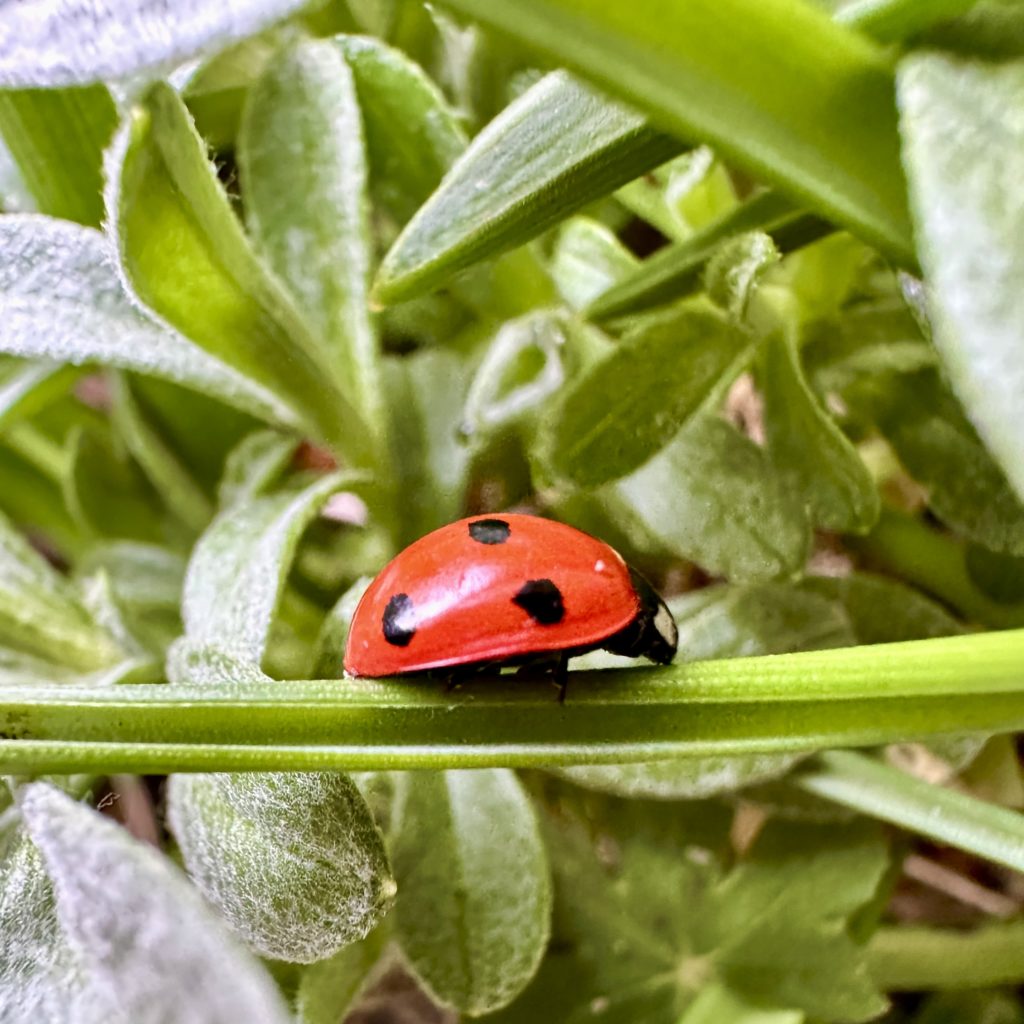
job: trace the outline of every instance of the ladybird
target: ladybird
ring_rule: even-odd
[[[553,662],[563,683],[568,658],[599,648],[630,657],[645,656],[659,664],[671,663],[677,648],[677,629],[671,613],[654,589],[612,547],[568,525],[535,516],[511,513],[462,519],[422,537],[397,555],[370,584],[354,612],[344,658],[345,672],[354,677],[376,677],[440,669],[460,670],[502,665]]]

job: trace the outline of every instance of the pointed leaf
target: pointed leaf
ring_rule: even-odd
[[[122,653],[112,637],[94,622],[82,604],[71,583],[62,577],[28,543],[4,517],[0,516],[0,639],[29,652],[78,669],[89,670],[108,666],[117,661]]]
[[[371,37],[339,36],[335,40],[353,73],[365,132],[371,171],[370,186],[400,223],[404,223],[430,195],[467,144],[466,136],[456,116],[433,81],[403,53]]]
[[[302,972],[296,997],[296,1006],[299,1024],[343,1024],[373,970],[381,958],[386,929],[378,929],[363,940],[346,947],[329,959],[311,965]]]
[[[885,52],[858,33],[840,27],[815,5],[789,0],[720,0],[713,4],[625,4],[611,0],[526,0],[496,5],[483,0],[446,0],[446,5],[534,47],[588,76],[652,115],[659,125],[683,138],[709,143],[724,158],[783,189],[789,196],[858,233],[899,260],[913,262],[914,251],[899,156],[892,73]],[[825,132],[821,126],[843,124],[842,132]]]
[[[1016,193],[1024,168],[1024,123],[1008,114],[1024,102],[1024,66],[1019,62],[981,64],[934,53],[909,55],[899,66],[899,93],[902,132],[916,232],[920,242],[936,344],[954,389],[975,426],[1006,474],[1017,495],[1024,499],[1024,444],[1018,405],[1024,378],[1019,353],[1019,324],[1024,317],[1019,284],[1024,266],[1024,212],[1005,198]]]
[[[634,331],[607,357],[576,377],[540,427],[536,455],[550,475],[582,487],[595,486],[632,472],[665,445],[713,392],[726,385],[750,357],[754,339],[713,311],[687,307]]]
[[[218,500],[222,509],[245,502],[267,491],[284,472],[292,460],[299,445],[297,438],[269,430],[250,433],[231,451],[225,463],[224,472],[218,487]]]
[[[86,88],[52,89],[0,90],[0,134],[32,195],[38,212],[98,227],[103,217],[102,177],[102,154],[117,125],[117,109],[107,87],[97,84]],[[3,41],[0,37],[0,65],[2,61]]]
[[[372,446],[358,414],[332,384],[311,330],[278,283],[259,262],[237,220],[184,105],[169,85],[153,86],[143,104],[111,149],[108,188],[108,226],[119,248],[123,271],[140,299],[211,354],[280,397],[317,432],[356,459],[372,459]],[[177,239],[173,248],[165,244],[168,236]]]
[[[666,159],[680,148],[680,144],[651,130],[639,114],[615,103],[562,71],[546,76],[506,109],[477,136],[428,201],[412,219],[381,264],[373,295],[384,304],[399,301],[436,288],[456,271],[529,240],[578,209]]]
[[[473,1016],[490,1012],[512,1001],[534,974],[544,953],[550,928],[551,881],[534,811],[513,772],[493,768],[481,771],[414,773],[407,775],[392,853],[400,894],[396,910],[397,938],[413,969],[437,999]]]
[[[84,1004],[110,1007],[126,1021],[188,1020],[197,1024],[286,1024],[291,1019],[272,981],[260,964],[233,940],[196,891],[161,853],[131,838],[124,829],[45,783],[33,783],[21,792],[19,802],[29,835],[41,852],[56,895],[56,912],[63,934],[82,965],[89,988]],[[109,898],[111,890],[120,894],[115,902]]]
[[[694,561],[715,575],[722,575],[737,582],[768,579],[794,573],[803,566],[810,545],[809,529],[800,500],[779,480],[763,450],[726,423],[714,417],[703,416],[682,431],[666,449],[633,474],[605,489],[602,496],[616,512],[661,547]]]
[[[180,682],[214,678],[224,668],[223,657],[237,666],[249,665],[249,676],[259,676],[273,617],[302,533],[319,512],[329,497],[347,483],[345,474],[333,474],[320,479],[299,493],[282,493],[256,498],[240,508],[228,508],[213,521],[194,549],[186,574],[182,610],[186,634],[173,647],[168,664],[169,677]],[[210,655],[209,671],[202,668],[203,655]]]
[[[341,947],[364,937],[385,912],[395,891],[382,839],[358,790],[345,774],[307,773],[273,774],[172,775],[168,792],[169,824],[180,846],[186,869],[203,894],[215,905],[249,946],[264,956],[304,963],[326,959]]]
[[[583,216],[570,218],[559,232],[552,256],[551,273],[562,296],[573,309],[581,309],[616,283],[634,272],[639,265],[637,259],[619,240],[612,231],[597,221]]]
[[[83,373],[75,367],[64,366],[48,361],[27,361],[15,358],[3,358],[0,362],[0,427],[31,416],[67,392],[72,384]]]
[[[16,356],[49,359],[74,365],[100,363],[160,377],[205,392],[263,419],[291,425],[298,422],[299,417],[269,390],[213,357],[171,329],[153,320],[133,305],[120,284],[106,240],[98,232],[55,219],[34,215],[0,216],[0,351]]]
[[[880,506],[877,488],[867,468],[854,447],[820,403],[805,379],[793,338],[779,334],[769,340],[765,347],[762,379],[765,403],[764,419],[770,458],[784,481],[805,502],[814,523],[824,529],[866,533],[877,520]]]
[[[7,12],[0,38],[0,87],[45,86],[50,87],[129,77],[142,73],[169,70],[205,48],[215,48],[255,33],[304,6],[303,0],[250,0],[212,7],[203,0],[188,0],[170,7],[161,0],[65,0],[44,7],[19,5]]]
[[[333,42],[305,40],[278,53],[249,92],[237,144],[249,229],[270,267],[287,286],[315,332],[335,382],[380,442],[384,426],[378,343],[366,306],[371,257],[366,189],[366,160],[360,116],[352,74]]]

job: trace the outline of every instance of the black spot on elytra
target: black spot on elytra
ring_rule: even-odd
[[[511,532],[510,525],[504,520],[491,518],[476,520],[469,523],[468,528],[471,538],[479,543],[489,545],[496,545],[504,543],[509,537]]]
[[[564,606],[561,593],[556,585],[549,579],[530,580],[521,588],[512,601],[523,609],[538,623],[544,625],[553,625],[561,621],[564,615]]]
[[[386,641],[395,646],[404,647],[409,644],[416,632],[414,605],[410,597],[404,593],[400,593],[391,597],[385,609],[382,620],[383,632]]]

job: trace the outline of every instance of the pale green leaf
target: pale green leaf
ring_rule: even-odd
[[[169,7],[161,0],[65,0],[58,4],[20,6],[8,11],[0,38],[0,87],[59,86],[121,78],[148,73],[152,76],[168,70],[205,49],[219,47],[255,33],[304,6],[302,0],[248,0],[212,7],[203,0],[184,0]]]
[[[353,73],[366,138],[371,188],[383,204],[401,223],[405,222],[436,188],[451,165],[467,146],[466,136],[456,116],[433,81],[402,52],[371,37],[340,36],[335,39]]]
[[[904,153],[921,261],[924,266],[936,346],[959,399],[1019,496],[1024,497],[1024,454],[1019,401],[1024,382],[1017,326],[1022,318],[1020,281],[1024,263],[1024,212],[1007,198],[1016,195],[1024,168],[1024,121],[1013,114],[1024,100],[1024,66],[1019,61],[988,65],[931,52],[907,56],[900,65],[898,83]]]
[[[738,582],[760,580],[793,574],[803,566],[811,540],[802,502],[780,481],[765,452],[723,420],[703,415],[690,424],[661,452],[633,474],[601,490],[601,499],[643,543],[684,556],[712,573]]]
[[[560,294],[573,309],[580,310],[616,283],[636,270],[639,262],[607,227],[590,218],[579,216],[570,219],[559,231],[552,256],[551,273]]]
[[[124,445],[138,463],[167,508],[190,530],[198,533],[206,526],[213,514],[212,504],[187,467],[148,420],[134,397],[129,382],[121,375],[115,375],[113,387],[112,423]]]
[[[60,575],[13,527],[6,518],[0,517],[0,640],[27,652],[78,669],[87,671],[107,667],[119,660],[122,653],[112,636],[92,620],[71,583]]]
[[[302,421],[357,461],[372,461],[374,448],[358,413],[333,384],[312,330],[279,284],[260,263],[233,212],[182,101],[168,85],[154,85],[110,151],[108,162],[108,229],[118,245],[123,272],[140,300],[217,358],[278,396]],[[173,247],[166,245],[168,236],[176,239]]]
[[[238,158],[246,204],[247,222],[256,244],[279,279],[287,285],[315,332],[336,385],[373,431],[373,442],[382,442],[384,414],[379,367],[379,345],[366,307],[371,256],[364,141],[353,75],[333,42],[304,40],[282,50],[271,61],[248,94],[238,142]]]
[[[264,956],[302,963],[324,960],[343,946],[363,938],[384,914],[395,892],[382,839],[358,790],[346,774],[308,773],[267,774],[172,775],[168,792],[169,824],[179,844],[186,869],[202,893],[220,911],[249,946]]]
[[[380,961],[387,930],[382,928],[373,932],[365,939],[347,946],[330,958],[310,965],[302,972],[295,1000],[299,1024],[343,1024],[359,995],[366,986],[371,973]]]
[[[507,770],[493,769],[480,771],[413,773],[405,778],[392,854],[400,894],[396,909],[396,936],[413,970],[437,999],[474,1016],[497,1009],[513,1000],[535,973],[545,950],[550,929],[551,882],[534,812],[515,775]]]
[[[0,351],[16,356],[48,359],[75,365],[100,363],[156,376],[205,392],[261,418],[287,424],[297,423],[299,418],[268,390],[222,363],[173,330],[157,322],[133,305],[121,286],[109,248],[101,233],[66,222],[36,215],[7,215],[0,218]]]
[[[256,959],[234,941],[195,890],[161,853],[134,839],[122,827],[44,783],[33,783],[19,793],[19,803],[28,833],[41,852],[56,898],[56,914],[62,933],[80,963],[88,986],[82,1005],[109,1007],[117,1024],[169,1020],[187,1020],[196,1024],[286,1024],[291,1019],[272,981]]]
[[[712,300],[729,313],[730,317],[739,322],[743,322],[760,279],[780,258],[780,253],[771,237],[762,231],[753,231],[727,239],[717,249],[705,268],[705,289]]]
[[[803,1024],[805,1017],[801,1011],[770,1009],[758,1007],[742,999],[727,987],[719,983],[712,983],[701,990],[694,1001],[679,1020],[678,1024]]]
[[[83,372],[76,367],[66,366],[48,361],[30,361],[14,358],[0,357],[0,429],[5,428],[10,424],[31,416],[65,394],[73,383]]]
[[[218,503],[222,509],[241,504],[267,491],[284,472],[293,459],[299,443],[298,438],[270,430],[265,430],[249,434],[229,453],[218,488]]]
[[[864,36],[831,23],[826,13],[798,0],[744,0],[635,6],[615,0],[520,0],[498,4],[482,0],[447,0],[445,5],[538,49],[650,113],[658,124],[684,138],[711,144],[723,158],[779,187],[815,212],[851,228],[898,259],[912,263],[914,250],[898,147],[893,79],[887,55]],[[842,124],[841,132],[823,129]]]
[[[371,577],[363,576],[356,580],[337,600],[325,617],[318,634],[314,659],[316,677],[328,679],[343,677],[343,661],[351,620],[359,601],[365,592],[371,581]]]
[[[764,420],[769,455],[784,483],[806,504],[812,521],[822,529],[866,533],[877,519],[880,507],[878,492],[870,473],[854,447],[821,404],[805,379],[794,339],[779,333],[769,340],[764,349],[761,377],[765,403]]]
[[[463,358],[448,350],[426,350],[405,358],[388,360],[385,366],[388,393],[391,404],[391,439],[397,476],[397,492],[403,497],[398,511],[402,519],[402,540],[408,542],[458,517],[463,507],[472,450],[460,432],[468,382],[468,369]]]
[[[34,208],[39,212],[98,228],[103,216],[102,179],[102,154],[117,125],[117,108],[105,85],[97,84],[85,88],[0,90],[0,134],[34,200]],[[3,41],[0,37],[0,66],[3,62]]]
[[[53,888],[47,876],[41,855],[24,830],[19,828],[5,842],[0,861],[0,1017],[8,1024],[51,1024],[68,1019],[72,1006],[81,1014],[82,1024],[99,1024],[102,1005],[97,1005],[91,1015],[83,1004],[86,987],[81,966],[62,933],[57,917]]]
[[[225,509],[202,535],[192,554],[186,574],[182,606],[185,634],[171,650],[167,670],[173,681],[215,680],[226,663],[249,666],[248,678],[259,677],[273,617],[302,533],[316,516],[329,497],[353,478],[338,473],[322,477],[301,492],[283,492],[255,498],[242,507]],[[201,667],[206,656],[211,660],[208,671]]]
[[[753,338],[708,308],[684,307],[637,329],[606,357],[575,377],[540,426],[535,457],[552,477],[583,487],[592,487],[628,474],[649,459],[671,439],[713,393],[720,393],[752,355]]]
[[[534,85],[491,122],[473,141],[431,197],[408,224],[383,261],[374,285],[374,296],[388,304],[434,289],[458,270],[529,240],[581,207],[664,160],[679,148],[679,144],[649,128],[642,116],[611,101],[564,72],[555,72]]]
[[[566,378],[565,358],[570,325],[561,311],[540,310],[502,324],[480,361],[466,395],[461,430],[468,440],[500,431],[520,421],[531,412],[535,412],[560,389]]]

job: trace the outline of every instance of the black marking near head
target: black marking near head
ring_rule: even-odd
[[[511,532],[510,525],[504,520],[492,518],[471,521],[468,526],[469,533],[472,539],[482,544],[491,545],[501,544],[508,540]]]
[[[404,647],[408,645],[416,632],[415,611],[411,598],[406,593],[399,593],[391,597],[387,605],[382,618],[383,633],[386,641],[395,646]]]
[[[541,625],[554,625],[561,621],[565,611],[561,593],[556,585],[549,579],[530,580],[521,588],[512,601],[526,611],[528,615]]]

